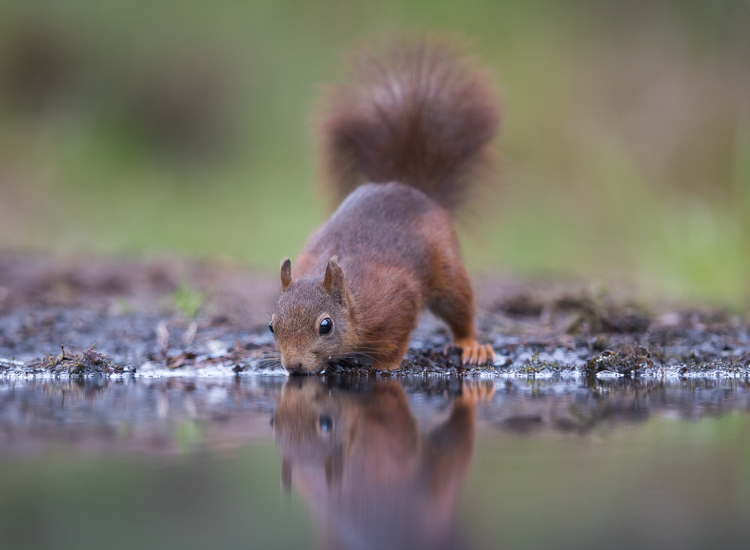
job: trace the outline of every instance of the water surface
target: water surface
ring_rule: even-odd
[[[262,377],[171,378],[5,379],[0,382],[0,549],[335,548],[745,548],[750,536],[750,386],[745,381],[709,379],[632,380],[499,378],[487,380],[448,375],[392,379],[340,376],[306,378]]]

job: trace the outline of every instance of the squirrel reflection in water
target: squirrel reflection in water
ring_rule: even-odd
[[[455,520],[462,485],[472,458],[475,440],[475,411],[477,402],[491,398],[494,390],[492,385],[464,383],[461,395],[453,398],[449,419],[426,435],[421,434],[410,411],[406,394],[400,384],[393,382],[378,382],[369,390],[360,392],[330,389],[318,379],[289,379],[282,391],[273,420],[273,433],[282,456],[282,486],[289,492],[293,479],[296,488],[325,530],[330,548],[461,548],[465,546],[457,539]]]

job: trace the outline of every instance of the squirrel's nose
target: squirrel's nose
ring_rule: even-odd
[[[287,371],[291,374],[307,374],[307,373],[304,369],[302,363],[298,363],[296,364],[290,365],[286,367]]]

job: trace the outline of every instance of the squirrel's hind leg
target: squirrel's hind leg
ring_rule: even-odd
[[[429,303],[429,309],[448,324],[451,330],[453,338],[453,345],[462,349],[462,364],[479,365],[494,361],[495,355],[490,344],[480,344],[476,339],[474,298],[471,280],[464,267],[460,265],[449,273],[441,273],[440,289]]]

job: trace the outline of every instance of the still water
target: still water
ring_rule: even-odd
[[[0,379],[0,549],[33,549],[440,548],[748,548],[750,538],[750,383],[733,380],[467,379],[441,376],[375,380],[363,377],[285,378],[244,376],[208,378],[46,380]]]

